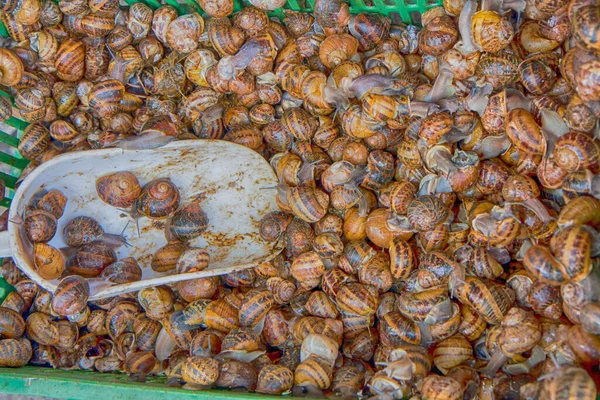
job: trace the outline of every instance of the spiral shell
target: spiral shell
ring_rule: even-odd
[[[49,242],[55,235],[57,227],[57,221],[52,213],[42,210],[35,210],[26,214],[24,221],[24,225],[27,237],[31,243]]]
[[[167,235],[183,241],[187,240],[191,240],[197,237],[206,230],[209,220],[207,216],[198,203],[194,202],[177,211],[170,220],[167,225]]]
[[[136,208],[139,213],[148,217],[158,219],[167,217],[173,214],[179,206],[180,198],[179,189],[167,178],[158,178],[146,184],[142,189],[141,193],[136,202]]]
[[[35,243],[33,251],[34,255],[34,265],[38,274],[44,278],[49,280],[58,278],[63,272],[65,268],[65,261],[61,252],[55,248],[45,243]]]

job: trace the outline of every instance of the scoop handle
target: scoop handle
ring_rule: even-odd
[[[12,257],[13,253],[12,249],[11,248],[9,238],[10,238],[8,230],[0,232],[0,258],[7,257]]]

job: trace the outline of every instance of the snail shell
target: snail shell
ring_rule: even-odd
[[[56,190],[51,190],[38,201],[37,208],[41,210],[44,210],[53,214],[56,219],[59,219],[63,214],[68,199],[60,191]]]
[[[407,211],[407,215],[410,223],[415,230],[424,231],[433,230],[436,226],[446,220],[448,216],[448,209],[438,197],[431,195],[426,195],[414,199],[409,205]]]
[[[104,232],[100,224],[94,219],[90,217],[82,216],[71,219],[68,221],[63,230],[63,236],[67,245],[73,247],[77,247],[94,241],[104,234]]]
[[[89,296],[89,286],[87,282],[84,278],[77,276],[70,276],[61,280],[53,295],[52,302],[52,310],[57,314],[61,316],[71,316],[76,314],[83,310],[87,305],[87,300]]]
[[[263,367],[260,371],[258,375],[256,391],[259,393],[263,393],[275,395],[279,395],[290,390],[294,383],[294,374],[290,369],[283,365],[271,364]]]
[[[72,264],[69,265],[70,272],[86,277],[96,277],[109,265],[118,260],[115,251],[106,243],[97,241],[85,244],[78,250]]]
[[[42,210],[36,210],[27,213],[24,222],[25,231],[30,242],[34,243],[47,242],[51,240],[56,233],[57,223],[56,219],[53,214]]]
[[[167,178],[159,178],[148,183],[142,188],[142,192],[136,202],[136,207],[138,212],[150,218],[158,219],[167,217],[175,212],[179,206],[180,196],[179,191],[175,185]]]
[[[142,189],[136,176],[130,172],[125,171],[123,172],[119,172],[99,178],[96,183],[96,190],[100,198],[106,203],[114,207],[126,208],[132,206],[135,201],[142,193]]]
[[[109,265],[104,269],[100,275],[100,277],[117,284],[121,284],[139,281],[142,276],[142,271],[136,259],[132,257],[127,257]]]
[[[37,272],[42,278],[51,280],[59,277],[63,272],[65,268],[65,261],[61,252],[55,248],[45,243],[35,243],[33,251],[34,255],[34,264]]]
[[[194,202],[177,211],[169,221],[166,228],[166,236],[184,241],[191,240],[197,237],[206,230],[209,220],[207,216],[198,203]]]
[[[194,356],[187,358],[183,363],[181,369],[182,378],[185,382],[203,385],[210,385],[217,381],[219,373],[219,363],[214,359],[206,357]]]
[[[19,339],[6,339],[0,340],[0,366],[5,367],[21,367],[27,364],[30,360],[32,356],[32,349],[30,341],[24,338]]]
[[[32,340],[43,345],[55,345],[59,343],[59,332],[58,327],[50,315],[40,312],[36,312],[29,315],[27,319],[27,336]]]
[[[4,338],[18,338],[24,333],[26,325],[23,319],[20,314],[11,309],[4,307],[0,307],[0,335]]]
[[[19,153],[24,157],[30,160],[37,158],[41,154],[48,149],[51,140],[49,132],[46,128],[39,124],[30,124],[25,130],[19,142],[18,149]]]
[[[166,317],[173,308],[174,301],[172,292],[168,287],[162,286],[150,287],[142,289],[138,293],[138,302],[144,309],[148,317],[155,320],[160,320]]]
[[[164,246],[159,249],[154,255],[151,264],[152,269],[158,272],[166,272],[176,268],[177,261],[179,258],[188,247],[182,242],[178,240],[172,240]]]

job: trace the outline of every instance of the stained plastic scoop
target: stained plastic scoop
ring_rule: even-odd
[[[153,286],[191,279],[228,273],[248,268],[277,255],[280,251],[276,243],[263,241],[258,232],[261,217],[277,209],[274,190],[261,190],[261,188],[276,186],[278,182],[275,174],[265,159],[251,149],[230,142],[211,140],[183,140],[154,150],[126,151],[119,149],[106,149],[69,153],[55,158],[41,165],[24,180],[16,191],[9,213],[9,220],[17,221],[34,195],[41,190],[59,189],[68,199],[64,214],[58,221],[57,233],[49,243],[56,248],[66,247],[62,234],[65,223],[77,216],[94,217],[108,233],[120,233],[130,220],[126,213],[101,201],[96,192],[95,183],[99,177],[119,171],[129,171],[135,174],[142,185],[156,178],[167,177],[179,188],[182,206],[199,197],[202,208],[209,218],[208,228],[200,237],[189,242],[189,246],[204,248],[210,255],[211,261],[208,269],[199,272],[180,274],[155,272],[150,266],[153,254],[166,243],[164,232],[165,220],[152,220],[144,217],[139,219],[140,238],[135,225],[130,223],[125,232],[131,247],[123,246],[116,250],[118,258],[135,257],[143,270],[142,281],[106,287],[100,284],[97,292],[92,291],[90,300],[104,298]],[[54,291],[59,280],[44,280],[34,268],[32,248],[26,237],[22,224],[9,223],[8,231],[0,232],[0,257],[12,256],[19,269],[45,289]]]

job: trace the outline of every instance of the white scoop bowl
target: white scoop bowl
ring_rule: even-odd
[[[117,249],[118,258],[135,257],[143,271],[142,279],[137,282],[111,286],[91,293],[90,301],[139,290],[143,288],[197,278],[224,274],[252,267],[277,255],[281,250],[276,243],[264,241],[258,233],[259,223],[263,216],[277,209],[274,190],[260,190],[277,185],[277,178],[267,161],[253,150],[230,142],[211,140],[182,140],[154,150],[126,151],[119,149],[106,149],[69,153],[55,158],[41,165],[22,182],[15,194],[9,213],[9,220],[17,220],[33,196],[40,190],[58,189],[69,198],[64,214],[58,221],[57,233],[49,244],[57,248],[65,247],[63,228],[70,219],[79,216],[95,217],[107,233],[119,234],[130,219],[125,213],[102,202],[96,193],[95,182],[101,176],[120,171],[129,171],[135,174],[142,185],[156,178],[169,177],[178,188],[181,195],[181,205],[185,205],[198,195],[202,195],[201,206],[209,218],[208,228],[200,237],[189,242],[190,246],[204,248],[212,258],[208,270],[183,274],[155,272],[150,266],[153,254],[166,243],[164,232],[165,220],[153,220],[143,217],[139,219],[140,238],[134,223],[130,223],[125,233],[131,246]],[[8,230],[0,233],[0,257],[12,257],[18,268],[43,288],[53,292],[59,280],[46,280],[37,273],[33,261],[32,248],[21,225],[9,222]]]

